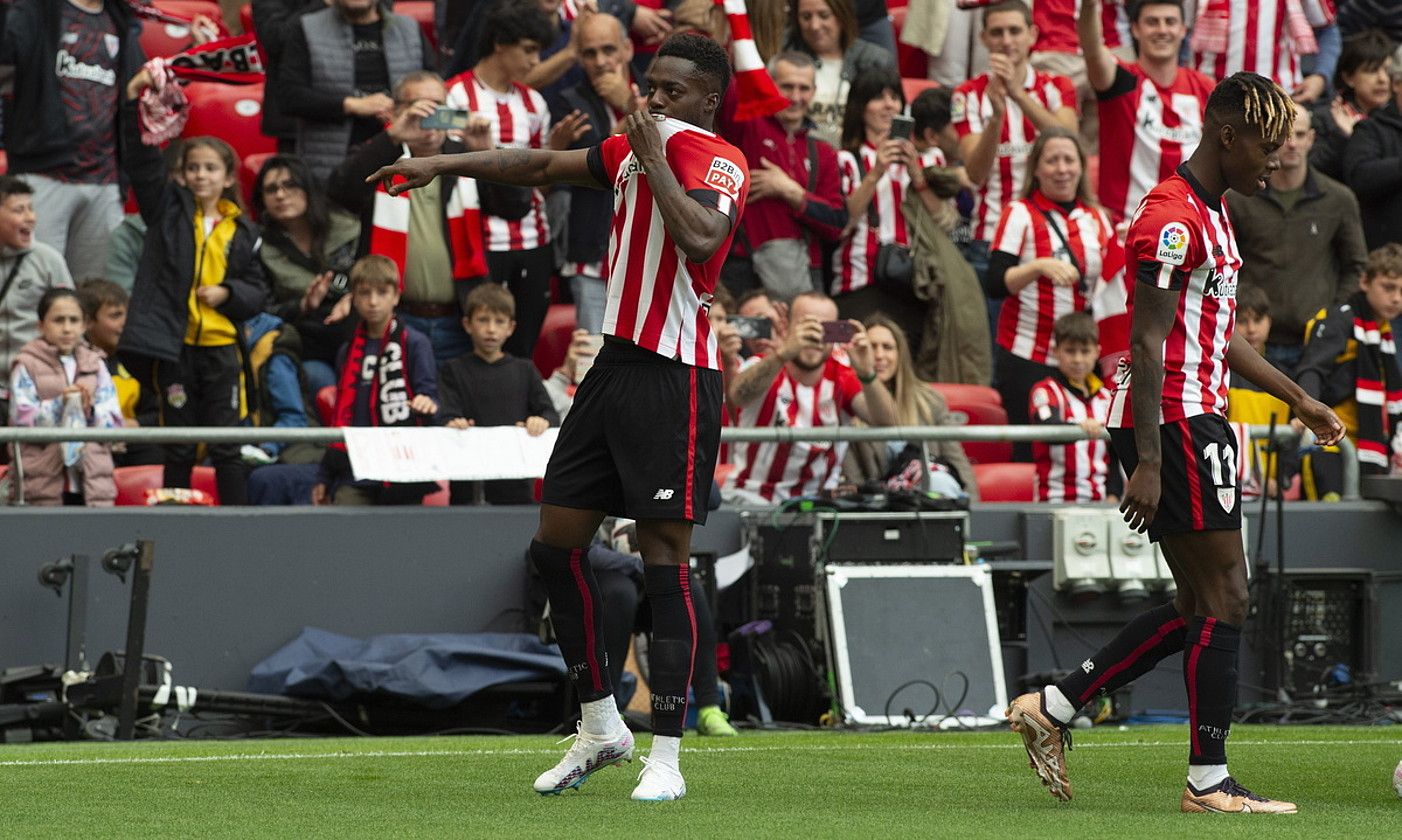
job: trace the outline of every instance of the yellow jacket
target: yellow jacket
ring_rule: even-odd
[[[184,343],[191,346],[212,347],[234,345],[237,341],[237,329],[233,322],[214,308],[201,302],[195,294],[200,287],[222,285],[227,269],[228,250],[236,230],[236,220],[242,211],[234,203],[221,199],[217,207],[221,217],[208,232],[203,212],[197,206],[193,220],[196,255],[195,268],[187,299],[188,313],[187,327]]]

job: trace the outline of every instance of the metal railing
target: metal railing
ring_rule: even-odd
[[[1078,427],[1070,424],[1050,426],[906,426],[884,427],[849,426],[802,428],[777,427],[755,428],[724,427],[721,431],[722,442],[778,442],[884,441],[895,440],[934,442],[950,441],[1071,443],[1090,437]],[[340,428],[179,427],[121,428],[112,429],[45,427],[0,427],[0,443],[45,444],[72,441],[111,443],[127,442],[151,444],[254,444],[263,442],[328,444],[345,440]],[[1354,445],[1345,438],[1338,446],[1343,464],[1343,500],[1359,500],[1359,466]],[[1290,445],[1301,438],[1289,425],[1275,427],[1276,441]],[[1263,425],[1249,426],[1253,440],[1267,439],[1271,428]],[[12,465],[18,481],[22,481],[23,468],[17,451]],[[1304,436],[1313,441],[1313,435],[1307,431]]]

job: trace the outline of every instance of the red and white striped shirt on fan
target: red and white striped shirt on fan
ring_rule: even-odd
[[[748,196],[749,172],[743,152],[717,135],[672,117],[657,123],[666,160],[677,181],[690,198],[729,217],[731,227],[724,242],[704,265],[690,262],[668,233],[650,187],[625,133],[611,136],[589,151],[589,167],[601,185],[612,186],[615,196],[614,214],[606,258],[607,299],[602,332],[633,342],[640,347],[694,366],[720,370],[717,342],[709,327],[708,307]]]
[[[852,219],[854,226],[852,234],[844,239],[833,255],[833,280],[831,293],[835,296],[856,291],[870,284],[875,271],[877,253],[881,244],[910,245],[905,216],[901,209],[910,181],[909,171],[904,164],[893,163],[878,181],[872,201],[877,217],[877,229],[870,226],[870,211]],[[877,151],[873,145],[864,142],[859,151],[861,163],[859,168],[857,156],[846,150],[838,150],[838,166],[841,192],[844,198],[855,192],[866,172],[870,172],[876,164]],[[943,153],[935,146],[921,153],[921,167],[944,166],[946,162]]]
[[[1108,216],[1102,210],[1077,201],[1070,214],[1036,190],[1029,199],[1017,199],[1007,206],[990,242],[990,251],[1000,251],[1018,257],[1020,263],[1049,258],[1064,260],[1078,266],[1082,273],[1082,282],[1073,286],[1057,286],[1045,277],[1040,277],[1003,301],[998,320],[997,343],[1014,355],[1044,365],[1056,365],[1050,353],[1053,324],[1058,317],[1087,308],[1087,293],[1099,284],[1104,255],[1113,232]],[[1061,235],[1052,230],[1048,215],[1054,220]]]
[[[1180,294],[1174,321],[1163,347],[1163,387],[1159,421],[1161,425],[1208,413],[1226,417],[1229,376],[1226,357],[1234,328],[1238,275],[1242,262],[1224,200],[1205,193],[1182,166],[1176,174],[1149,192],[1131,222],[1126,243],[1126,261],[1138,281]],[[1130,400],[1131,380],[1128,362],[1121,362],[1108,427],[1131,428],[1134,424]]]
[[[1197,17],[1192,26],[1190,66],[1219,80],[1240,71],[1250,71],[1270,78],[1287,91],[1294,90],[1302,81],[1301,55],[1319,51],[1311,28],[1326,26],[1333,21],[1334,11],[1330,0],[1199,0]]]
[[[847,446],[845,441],[829,442],[761,443],[736,443],[732,450],[735,467],[726,479],[726,491],[750,502],[770,503],[800,496],[809,496],[836,488]],[[828,358],[816,386],[805,386],[791,377],[786,366],[782,368],[765,395],[741,410],[736,426],[742,428],[811,428],[849,424],[854,416],[853,402],[862,389],[853,370],[834,359]],[[742,370],[760,361],[760,357],[753,357],[742,364]]]
[[[1172,175],[1178,165],[1192,154],[1201,138],[1205,107],[1215,82],[1205,75],[1189,68],[1178,68],[1172,84],[1168,88],[1159,87],[1138,65],[1119,62],[1112,86],[1098,96],[1100,161],[1098,193],[1102,203],[1117,223],[1132,214],[1145,194],[1155,185]]]
[[[1034,52],[1055,52],[1079,55],[1080,50],[1077,32],[1077,19],[1080,12],[1081,0],[1037,0],[1032,6],[1033,22],[1038,30],[1038,39],[1034,46]],[[1102,6],[1102,29],[1104,37],[1103,43],[1107,48],[1115,49],[1132,42],[1129,30],[1129,23],[1125,3],[1105,2]]]
[[[1106,482],[1110,467],[1107,442],[1097,439],[1063,444],[1033,443],[1033,459],[1036,470],[1036,500],[1079,503],[1103,501],[1106,497]],[[1063,376],[1057,375],[1045,379],[1033,386],[1029,396],[1029,416],[1036,424],[1077,424],[1092,418],[1104,422],[1108,417],[1112,395],[1094,375],[1090,377],[1090,395],[1084,395],[1069,386]]]
[[[1027,159],[1038,133],[1033,123],[1012,100],[1008,97],[994,163],[986,182],[979,190],[973,216],[972,238],[977,241],[987,240],[997,224],[1003,205],[1019,193],[1025,183]],[[989,76],[984,74],[958,85],[952,99],[951,116],[959,138],[982,133],[992,117],[992,107],[987,96]],[[1031,97],[1052,113],[1062,108],[1077,108],[1077,97],[1073,83],[1066,77],[1048,74],[1028,68],[1023,85]]]
[[[550,113],[542,94],[520,83],[513,83],[510,93],[502,93],[483,84],[470,70],[455,77],[448,82],[447,106],[467,110],[490,119],[493,145],[498,148],[544,148],[550,128]],[[550,237],[542,191],[532,188],[531,210],[518,221],[485,214],[486,248],[492,252],[531,250],[547,245]]]

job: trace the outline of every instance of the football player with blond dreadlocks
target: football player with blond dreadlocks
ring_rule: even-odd
[[[1184,812],[1245,813],[1295,813],[1297,805],[1253,794],[1228,774],[1225,748],[1237,695],[1239,643],[1248,605],[1246,566],[1241,535],[1240,452],[1226,420],[1228,369],[1287,403],[1323,445],[1341,438],[1344,426],[1328,407],[1311,398],[1232,333],[1240,257],[1223,196],[1229,188],[1250,197],[1279,165],[1275,154],[1291,130],[1295,112],[1288,94],[1265,77],[1242,71],[1218,83],[1208,100],[1203,139],[1188,161],[1144,197],[1132,219],[1126,244],[1126,265],[1135,278],[1130,358],[1120,363],[1109,424],[1113,450],[1129,478],[1120,510],[1129,524],[1160,545],[1178,587],[1175,600],[1145,612],[1059,682],[1016,698],[1007,711],[1013,728],[1020,733],[1034,770],[1057,799],[1072,798],[1063,749],[1070,746],[1067,727],[1078,710],[1100,692],[1112,693],[1174,654],[1182,652],[1190,731],[1189,777],[1179,805]]]

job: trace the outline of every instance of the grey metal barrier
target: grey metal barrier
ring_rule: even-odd
[[[723,427],[722,442],[823,442],[846,441],[982,441],[1069,443],[1090,437],[1076,425],[1050,426],[898,426],[881,428],[849,426],[802,428],[777,427],[755,428]],[[0,427],[0,443],[45,444],[72,441],[111,443],[128,442],[155,444],[254,444],[262,442],[327,444],[344,441],[340,428],[177,427],[108,429],[47,427]],[[1359,500],[1359,466],[1354,445],[1346,438],[1338,444],[1343,464],[1343,500]],[[1276,441],[1288,444],[1298,442],[1302,436],[1287,425],[1275,427]],[[1271,428],[1262,424],[1249,427],[1253,440],[1267,439]],[[22,485],[23,466],[16,450],[12,464],[16,481]],[[1313,434],[1306,431],[1307,440],[1313,441]]]

